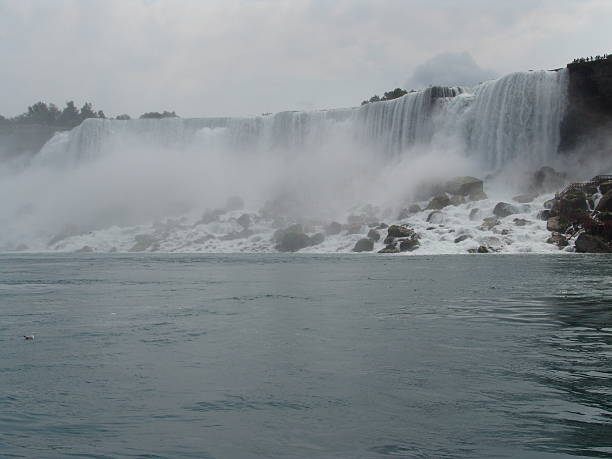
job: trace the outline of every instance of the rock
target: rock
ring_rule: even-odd
[[[219,220],[219,217],[223,215],[226,211],[219,209],[215,209],[217,210],[207,211],[205,213],[199,221],[195,223],[194,227],[195,226],[202,224],[207,224],[212,223]]]
[[[325,238],[325,235],[322,233],[317,233],[310,237],[310,244],[311,246],[318,245],[324,242]]]
[[[495,207],[493,210],[493,214],[497,216],[502,218],[514,214],[518,213],[519,211],[516,207],[508,203],[503,202],[499,202]]]
[[[582,192],[570,192],[561,196],[559,203],[559,208],[565,216],[570,214],[582,211],[588,211],[587,196]]]
[[[565,247],[569,245],[569,244],[565,236],[559,233],[555,232],[545,241],[550,244],[556,245],[559,247]]]
[[[358,240],[353,249],[353,252],[361,252],[372,251],[374,247],[374,243],[371,239],[365,238]]]
[[[448,206],[452,204],[449,197],[445,194],[441,194],[433,198],[429,203],[426,209],[427,210],[438,210]]]
[[[443,224],[445,220],[445,217],[443,213],[439,211],[432,211],[428,216],[426,221],[430,223],[439,224]]]
[[[547,220],[551,217],[553,216],[551,211],[547,209],[544,210],[540,211],[539,211],[537,215],[537,218],[540,220],[546,221]]]
[[[462,235],[453,240],[455,244],[460,243],[466,240],[472,238],[468,235]]]
[[[405,225],[391,225],[388,229],[387,237],[399,238],[404,237],[411,237],[415,234],[413,229]]]
[[[475,221],[479,219],[480,217],[481,212],[480,209],[476,208],[475,208],[470,211],[469,218],[471,221]]]
[[[479,193],[483,193],[483,181],[474,177],[466,176],[455,177],[446,183],[445,191],[455,195],[468,196],[478,195]]]
[[[330,223],[325,227],[325,234],[329,236],[339,234],[342,230],[342,225],[339,223],[334,221]]]
[[[451,205],[456,206],[460,205],[465,203],[466,201],[465,197],[461,195],[453,195],[452,197],[451,195],[450,201]]]
[[[408,208],[408,212],[412,214],[421,212],[422,211],[421,207],[417,204],[413,204]]]
[[[246,228],[241,231],[237,231],[229,233],[221,237],[220,239],[226,241],[234,240],[239,239],[244,239],[249,237],[253,235],[253,232]]]
[[[244,229],[248,229],[248,228],[251,224],[251,218],[247,213],[243,214],[237,219],[237,223],[241,225]]]
[[[603,182],[598,185],[599,189],[600,192],[605,195],[607,192],[612,191],[612,181],[606,181],[604,182]]]
[[[311,241],[309,237],[305,233],[296,231],[284,230],[278,237],[278,241],[276,245],[276,250],[283,252],[295,252],[311,245]]]
[[[483,222],[480,227],[483,230],[490,230],[501,223],[497,217],[487,217],[483,219]]]
[[[410,238],[412,239],[405,239],[401,240],[399,246],[399,252],[413,251],[420,247],[420,245],[419,241],[415,238]]]
[[[489,253],[489,250],[486,246],[482,246],[482,245],[478,247],[477,252],[478,253]]]
[[[555,207],[556,199],[551,199],[546,201],[545,201],[543,205],[545,209],[549,209],[547,210],[553,209],[554,205]]]
[[[128,250],[131,252],[139,252],[144,251],[148,249],[155,251],[159,248],[159,244],[156,238],[153,235],[141,234],[135,236],[134,239],[136,243]]]
[[[400,253],[400,251],[396,246],[395,244],[389,244],[385,246],[386,247],[377,252],[379,253]]]
[[[566,179],[565,174],[560,173],[550,167],[545,166],[537,170],[532,177],[529,187],[530,192],[546,193],[560,190],[566,184]]]
[[[532,222],[528,220],[519,218],[515,218],[513,221],[516,226],[525,226],[531,224]]]
[[[372,229],[368,232],[367,237],[371,239],[375,242],[377,242],[379,241],[381,237],[380,232],[379,234],[377,230]]]
[[[601,212],[597,215],[597,219],[602,222],[611,222],[612,220],[612,212]]]
[[[527,193],[529,194],[524,194],[513,197],[512,200],[519,203],[529,203],[533,201],[538,195],[538,193]]]
[[[575,242],[575,246],[576,252],[583,253],[609,253],[612,251],[609,245],[601,238],[597,236],[585,233],[581,233],[578,237]]]
[[[87,245],[86,245],[81,248],[74,251],[76,252],[73,253],[91,253],[94,251],[93,248]]]
[[[381,230],[389,228],[387,227],[389,226],[385,223],[380,223],[378,227],[376,227],[377,230]]]
[[[244,202],[242,198],[238,196],[231,196],[227,201],[224,209],[228,212],[231,211],[238,210],[242,210],[244,207]]]
[[[556,217],[550,217],[547,221],[547,231],[563,233],[568,229],[569,225],[565,220],[558,216]]]
[[[479,201],[488,199],[488,198],[487,194],[483,191],[481,191],[469,195],[470,202],[471,201]]]
[[[599,212],[611,212],[612,210],[612,191],[609,191],[603,195],[599,201],[597,206],[595,210]]]

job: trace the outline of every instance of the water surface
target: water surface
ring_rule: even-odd
[[[0,255],[0,457],[133,457],[178,458],[322,457],[327,458],[430,457],[515,457],[612,456],[612,259],[607,256],[506,255],[409,257],[335,255]],[[35,341],[24,341],[21,335],[35,333]]]

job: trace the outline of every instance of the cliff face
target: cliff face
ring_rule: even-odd
[[[23,154],[36,154],[48,140],[57,132],[66,129],[62,127],[43,125],[14,125],[8,124],[6,125],[0,125],[0,157],[11,157]]]
[[[603,140],[600,134],[606,130],[612,133],[612,59],[605,59],[591,62],[575,63],[567,65],[569,73],[568,100],[568,110],[561,126],[561,133],[560,152],[566,152],[572,150],[581,144],[586,143],[593,147]]]

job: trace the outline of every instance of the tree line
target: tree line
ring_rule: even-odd
[[[105,113],[101,110],[94,109],[93,104],[89,102],[84,103],[80,110],[73,101],[67,101],[65,107],[60,109],[57,105],[52,103],[48,104],[44,102],[40,101],[28,107],[26,112],[14,117],[8,118],[0,115],[0,124],[21,125],[30,124],[47,125],[65,128],[72,128],[78,125],[86,119],[92,118],[107,119]],[[161,112],[148,112],[141,115],[139,119],[157,119],[175,117],[179,117],[174,111],[165,111]],[[126,114],[121,114],[111,119],[124,120],[128,120],[132,118]]]
[[[602,54],[604,55],[600,55],[585,57],[577,58],[572,61],[572,64],[575,64],[589,62],[604,60],[612,60],[612,54]]]
[[[381,97],[377,95],[372,96],[370,99],[362,101],[360,105],[365,105],[371,103],[388,100],[396,99],[405,95],[411,92],[416,92],[413,90],[408,91],[400,88],[395,88],[394,90],[387,92]]]

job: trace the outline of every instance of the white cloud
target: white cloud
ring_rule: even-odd
[[[491,70],[480,67],[469,53],[465,52],[461,53],[444,53],[436,56],[422,64],[418,65],[407,82],[406,87],[412,89],[419,89],[433,85],[450,86],[473,86],[481,82],[496,78],[498,74]]]

